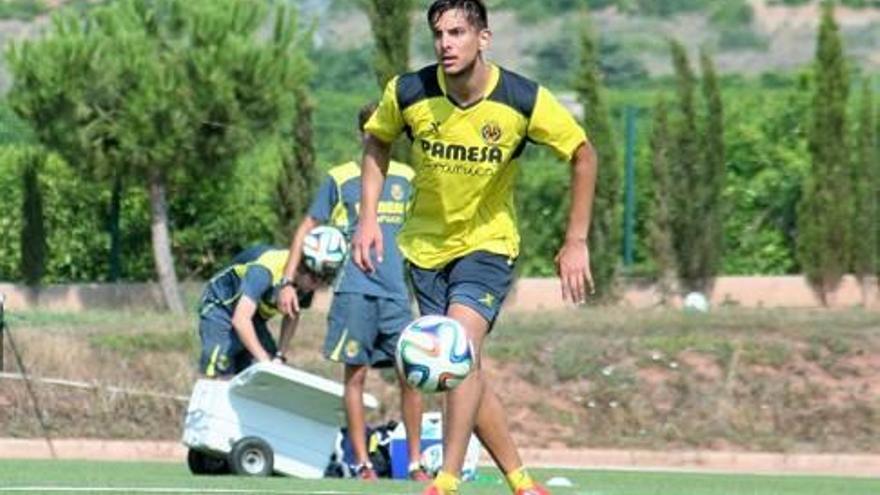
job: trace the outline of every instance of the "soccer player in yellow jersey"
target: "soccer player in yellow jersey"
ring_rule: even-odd
[[[512,492],[517,495],[545,495],[550,493],[534,481],[526,471],[510,433],[501,400],[478,366],[483,342],[512,283],[513,266],[520,249],[513,200],[517,161],[527,141],[547,145],[571,165],[571,203],[565,237],[555,259],[564,298],[581,304],[592,287],[587,240],[597,169],[595,154],[582,129],[546,88],[486,61],[482,56],[491,41],[485,6],[478,0],[435,0],[426,12],[438,63],[390,80],[378,109],[368,122],[362,168],[362,206],[359,226],[353,242],[352,260],[363,270],[372,271],[382,262],[383,239],[377,218],[377,206],[389,160],[390,143],[404,131],[412,141],[412,153],[414,197],[408,215],[396,241],[407,260],[421,314],[444,314],[462,323],[472,339],[478,359],[476,370],[457,388],[447,393],[443,467],[423,495],[457,495],[465,452],[471,432],[475,432],[505,475]]]

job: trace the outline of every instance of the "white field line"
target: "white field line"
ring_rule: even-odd
[[[54,378],[46,378],[31,376],[27,376],[31,381],[51,385],[61,386],[72,388],[103,391],[113,394],[117,394],[149,397],[173,400],[181,402],[189,402],[189,397],[185,396],[158,392],[130,389],[114,386],[107,386],[96,383],[85,382]],[[11,373],[1,372],[0,379],[23,380],[26,379],[21,373]]]
[[[328,490],[298,490],[234,489],[186,488],[156,487],[151,488],[139,487],[71,487],[46,486],[17,486],[13,487],[0,487],[0,493],[40,492],[47,493],[143,493],[147,494],[154,493],[160,494],[171,493],[242,494],[296,495],[359,495],[364,492],[351,492]]]

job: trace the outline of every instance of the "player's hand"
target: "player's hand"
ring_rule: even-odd
[[[560,280],[563,300],[567,300],[577,304],[583,304],[586,300],[587,293],[591,294],[595,292],[590,266],[589,251],[585,242],[581,240],[566,240],[555,259],[557,270]]]
[[[358,268],[366,272],[371,273],[375,271],[375,267],[371,255],[371,249],[375,251],[376,255],[376,261],[382,264],[383,242],[383,238],[381,230],[376,220],[367,220],[361,219],[356,232],[352,241],[352,260]]]
[[[279,291],[277,305],[279,311],[288,316],[293,316],[299,313],[300,310],[297,296],[295,288],[291,285],[284,285]]]

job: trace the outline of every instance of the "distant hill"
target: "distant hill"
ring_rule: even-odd
[[[752,76],[767,72],[798,70],[810,63],[815,49],[820,0],[541,0],[495,0],[489,19],[494,35],[490,58],[510,68],[562,85],[576,57],[577,33],[583,23],[580,6],[586,4],[594,6],[589,19],[602,36],[602,54],[609,82],[668,74],[671,70],[665,39],[675,37],[695,52],[704,45],[714,52],[719,71]],[[317,20],[316,45],[321,49],[344,50],[368,48],[373,42],[367,18],[352,5],[352,0],[278,0],[297,5],[305,22]],[[844,4],[865,6],[861,8],[838,7],[837,16],[852,63],[866,72],[876,72],[880,67],[880,0],[842,0]],[[109,0],[0,0],[0,43],[33,36],[48,23],[48,13],[61,7],[84,9]],[[412,66],[433,61],[431,44],[421,8],[413,13]],[[0,90],[8,88],[8,76],[0,64]],[[416,3],[427,5],[428,0]]]
[[[694,52],[705,45],[715,54],[721,72],[754,75],[770,71],[792,71],[809,64],[814,54],[819,16],[819,0],[630,0],[588,0],[606,7],[593,10],[590,16],[609,52],[628,63],[637,62],[649,75],[661,75],[671,72],[665,39],[672,37],[679,39]],[[554,11],[553,15],[532,16],[516,6],[539,4],[530,0],[500,0],[494,3],[512,7],[490,11],[490,22],[494,35],[490,56],[503,65],[528,73],[545,72],[574,57],[578,30],[582,22],[581,10],[565,6],[578,5],[584,1],[547,0],[539,5]],[[880,3],[869,0],[848,0],[870,6],[862,8],[838,7],[837,18],[844,36],[847,51],[855,64],[867,71],[880,70]],[[356,48],[372,42],[369,25],[364,15],[356,10],[324,8],[320,16],[319,42],[341,49]],[[423,14],[420,10],[413,15],[413,65],[432,60],[432,56]],[[648,15],[644,13],[623,11],[617,4],[643,5],[676,4],[704,5],[671,15]]]

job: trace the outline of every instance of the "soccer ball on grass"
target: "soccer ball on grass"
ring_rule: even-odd
[[[448,391],[459,385],[473,369],[475,358],[473,346],[463,326],[455,320],[444,316],[426,316],[415,320],[402,331],[396,348],[396,364],[398,371],[410,385],[424,392],[431,393]]]

